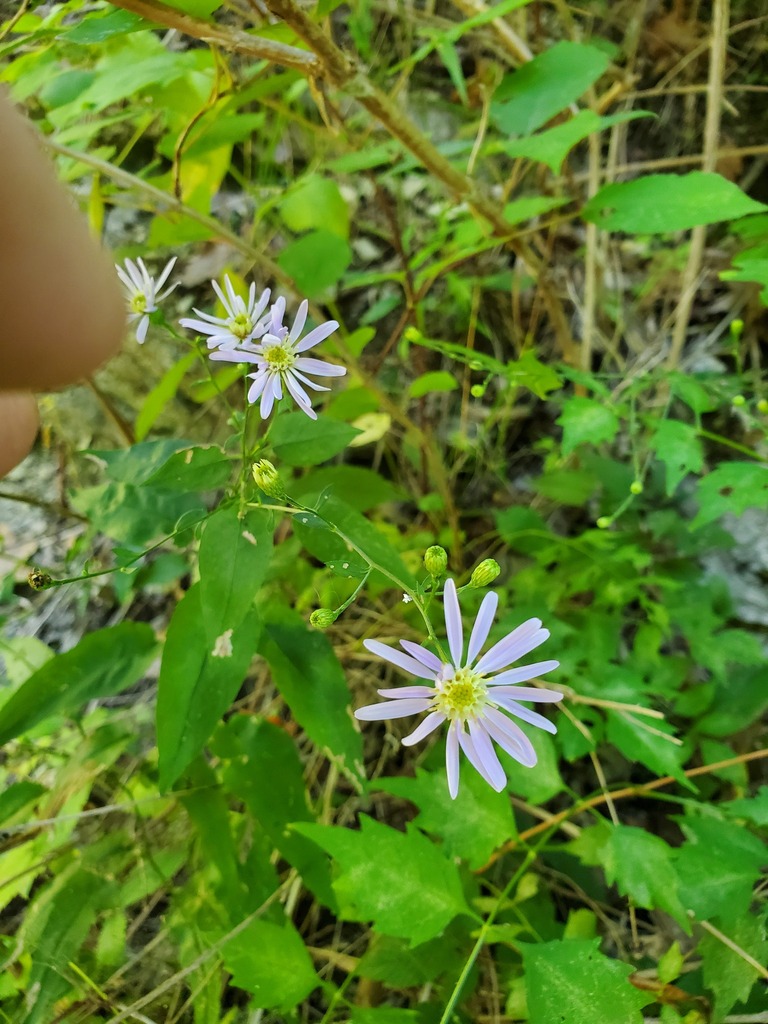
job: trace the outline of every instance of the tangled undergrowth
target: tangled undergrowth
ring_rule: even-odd
[[[42,133],[60,174],[120,263],[132,327],[121,355],[78,388],[44,398],[44,430],[36,452],[0,486],[2,561],[0,872],[0,1020],[21,1024],[252,1024],[262,1022],[620,1024],[766,1021],[766,685],[768,383],[762,364],[768,282],[766,16],[745,2],[567,5],[563,2],[206,0],[22,3],[0,25],[4,83]]]

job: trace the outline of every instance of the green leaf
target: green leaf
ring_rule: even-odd
[[[698,946],[702,958],[704,984],[715,994],[715,1006],[712,1018],[714,1024],[724,1021],[736,1003],[746,1002],[755,983],[761,975],[753,966],[731,948],[711,933],[706,933]],[[746,914],[733,920],[728,927],[727,936],[735,945],[748,954],[759,964],[768,963],[768,945],[764,920],[750,914]]]
[[[758,283],[761,287],[760,298],[764,306],[768,306],[768,244],[748,249],[733,258],[733,265],[734,269],[721,272],[719,276],[723,281],[742,281]]]
[[[569,42],[560,42],[504,78],[495,93],[491,109],[491,118],[501,132],[511,135],[528,135],[576,100],[595,82],[599,79],[608,66],[609,58],[604,52],[593,46]]]
[[[216,445],[192,447],[174,453],[163,466],[154,473],[146,482],[146,486],[176,491],[195,491],[202,492],[222,487],[232,474],[232,461],[226,457],[222,449]]]
[[[768,209],[765,205],[749,198],[734,184],[718,174],[695,171],[684,175],[668,174],[649,175],[627,182],[609,184],[602,189],[583,207],[582,216],[604,230],[643,234],[667,233],[684,230],[696,226],[729,220]]]
[[[444,858],[437,847],[412,826],[404,833],[383,825],[364,815],[359,815],[360,831],[316,824],[296,826],[297,831],[309,838],[332,856],[338,867],[334,886],[344,917],[350,920],[373,921],[375,929],[388,935],[407,939],[413,946],[438,936],[458,914],[472,914],[465,901],[458,871],[455,864]]]
[[[753,887],[765,862],[765,848],[763,843],[744,828],[732,822],[712,817],[687,817],[678,820],[688,840],[676,851],[676,867],[680,880],[680,895],[684,906],[693,910],[700,919],[707,920],[717,916],[731,924],[746,915],[751,901]]]
[[[466,960],[466,933],[458,924],[463,923],[469,924],[469,918],[451,925],[442,936],[412,948],[405,940],[371,932],[370,942],[358,966],[359,973],[362,977],[384,982],[391,988],[405,988],[423,985],[443,975],[454,973],[458,975]]]
[[[212,742],[212,749],[223,762],[222,775],[227,790],[243,802],[285,860],[299,873],[308,889],[326,906],[335,909],[336,903],[331,886],[329,866],[326,858],[318,853],[317,846],[288,826],[294,823],[315,821],[308,806],[302,766],[294,743],[286,731],[268,722],[237,716],[232,718],[217,731]]]
[[[654,1000],[653,993],[644,993],[631,985],[628,979],[635,968],[604,956],[599,950],[600,939],[576,940],[553,941],[531,945],[521,944],[530,1024],[594,1024],[598,1021],[614,1024],[643,1024],[641,1008]]]
[[[699,414],[714,410],[719,404],[705,384],[710,382],[707,377],[702,375],[699,379],[695,375],[678,373],[669,373],[668,380],[673,394],[691,408],[694,412]]]
[[[720,809],[730,816],[737,818],[745,818],[751,821],[756,825],[762,827],[768,827],[768,786],[763,785],[753,797],[732,800],[720,805]]]
[[[156,640],[152,629],[145,624],[125,622],[86,635],[74,648],[47,662],[24,682],[0,709],[0,746],[54,715],[73,715],[87,702],[118,693],[138,682],[156,653]]]
[[[657,426],[651,441],[651,445],[658,459],[665,464],[666,476],[666,496],[672,496],[681,480],[690,473],[698,473],[703,467],[703,447],[696,430],[692,425],[676,420],[663,419]]]
[[[212,641],[208,634],[208,623],[201,607],[201,584],[195,584],[187,593],[175,609],[169,625],[158,682],[157,725],[159,760],[159,783],[161,790],[167,790],[204,746],[221,716],[230,705],[242,684],[256,646],[260,625],[254,611],[235,627],[229,627]]]
[[[351,1013],[350,1024],[421,1024],[422,1019],[416,1010],[390,1007],[378,1007],[374,1008],[352,1007]]]
[[[337,284],[352,261],[352,251],[346,239],[327,230],[323,229],[313,231],[290,243],[283,249],[276,263],[294,280],[298,292],[310,299],[321,298],[325,292]]]
[[[526,350],[518,360],[508,363],[506,374],[512,384],[526,387],[542,400],[546,399],[549,393],[562,387],[562,382],[557,372],[551,367],[539,361],[531,350]]]
[[[607,711],[607,738],[629,762],[639,762],[660,776],[669,775],[694,792],[695,788],[687,779],[682,768],[686,756],[686,748],[677,745],[663,737],[649,731],[634,718],[626,714]],[[654,720],[653,728],[663,732],[667,731],[663,723]]]
[[[102,16],[97,16],[91,13],[85,17],[61,36],[69,43],[75,43],[86,46],[101,43],[115,36],[123,36],[129,33],[148,27],[146,21],[138,15],[124,10],[113,10]]]
[[[182,357],[169,368],[158,383],[149,393],[143,403],[136,419],[135,430],[137,440],[142,441],[170,401],[174,398],[183,379],[187,372],[197,359],[197,353],[191,352]],[[122,11],[114,13],[127,13]]]
[[[613,440],[620,426],[620,422],[615,412],[597,399],[582,397],[572,397],[564,403],[562,412],[556,421],[563,429],[563,454],[568,455],[581,445],[587,443],[595,445]]]
[[[295,719],[315,744],[327,753],[358,786],[364,777],[361,734],[353,725],[349,709],[351,697],[344,673],[329,641],[322,633],[309,629],[300,617],[287,609],[270,609],[258,651],[269,663],[274,681],[290,708]]]
[[[545,164],[556,174],[560,174],[568,152],[581,141],[596,132],[604,130],[614,125],[645,117],[654,116],[647,112],[637,111],[629,111],[606,117],[601,117],[591,110],[582,110],[563,123],[536,135],[505,143],[502,148],[506,155],[526,157]]]
[[[555,469],[545,472],[531,482],[535,492],[553,500],[569,506],[582,507],[593,495],[598,485],[598,480],[596,476],[591,470],[583,469]]]
[[[32,952],[32,962],[27,980],[29,993],[35,993],[29,1011],[17,1020],[22,1024],[48,1024],[53,1018],[52,1009],[57,1000],[70,990],[71,984],[67,975],[67,968],[69,961],[78,959],[77,954],[106,898],[112,884],[102,875],[77,867],[60,873],[51,884],[40,893],[25,915],[22,931],[24,947]]]
[[[423,374],[412,381],[408,389],[408,393],[411,398],[418,398],[430,393],[452,391],[459,387],[455,376],[445,371],[433,371]]]
[[[200,588],[200,606],[207,639],[210,646],[227,630],[238,627],[249,610],[265,578],[271,556],[273,531],[272,514],[268,510],[251,509],[240,519],[237,507],[229,506],[218,510],[205,524],[200,544],[199,558]]]
[[[231,972],[234,985],[253,994],[252,1008],[257,1009],[273,1009],[286,1013],[290,1011],[321,983],[314,970],[311,958],[297,930],[288,918],[279,923],[256,918],[223,947],[222,956],[227,969]]]
[[[603,863],[609,883],[616,883],[621,894],[630,896],[636,905],[648,909],[661,909],[674,918],[686,933],[690,934],[690,926],[686,912],[677,894],[678,878],[672,862],[673,851],[663,840],[639,828],[617,825],[611,831],[606,848],[606,855]]]
[[[422,830],[437,836],[443,840],[443,849],[448,856],[465,859],[471,869],[482,868],[496,848],[517,834],[508,797],[503,793],[495,793],[475,771],[466,773],[456,800],[450,798],[444,772],[429,773],[417,768],[415,778],[397,777],[376,779],[374,788],[408,799],[420,808],[420,812],[414,821]]]
[[[535,768],[529,768],[519,763],[504,751],[499,748],[498,753],[508,779],[507,791],[524,798],[534,804],[543,803],[566,788],[558,769],[558,755],[554,742],[549,734],[534,727],[527,727],[522,722],[524,730],[528,736],[536,752],[538,760]]]
[[[0,824],[3,824],[48,792],[45,786],[26,780],[11,784],[4,792],[0,793]]]
[[[205,517],[206,510],[201,498],[194,494],[147,488],[126,483],[108,483],[70,493],[70,502],[74,509],[87,517],[94,529],[132,548],[140,549],[161,537],[173,534],[180,519],[191,514],[196,522]]]
[[[278,416],[271,430],[270,437],[277,458],[292,466],[303,466],[314,465],[326,461],[343,450],[360,431],[346,423],[320,416],[314,421],[301,412],[292,412]]]
[[[310,175],[305,177],[293,188],[287,192],[280,204],[280,211],[285,224],[293,231],[298,233],[314,229],[323,229],[344,239],[349,237],[349,210],[335,182],[319,175]]]
[[[402,493],[392,483],[373,471],[363,467],[342,465],[321,468],[310,472],[291,484],[291,495],[305,504],[316,502],[325,491],[334,497],[360,512],[364,511],[387,502],[402,500]]]
[[[691,529],[696,529],[719,518],[725,514],[740,515],[749,508],[768,508],[768,466],[756,462],[736,461],[722,464],[699,481],[696,495],[699,505],[699,511],[690,524]]]

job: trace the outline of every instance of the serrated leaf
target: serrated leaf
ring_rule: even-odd
[[[201,584],[195,584],[187,593],[175,609],[169,625],[160,671],[156,714],[159,760],[159,782],[161,790],[167,790],[200,751],[240,688],[256,647],[261,623],[252,611],[236,627],[228,627],[219,637],[210,640],[201,604]]]
[[[678,820],[688,840],[676,851],[676,867],[680,880],[680,896],[685,909],[691,909],[703,921],[717,916],[730,923],[746,915],[752,896],[752,889],[765,863],[765,845],[747,830],[730,821],[707,817],[686,817]]]
[[[270,665],[274,681],[290,708],[296,720],[315,744],[333,758],[340,768],[358,785],[364,777],[361,734],[354,727],[349,709],[351,697],[344,673],[328,640],[323,634],[309,629],[300,617],[287,609],[271,609],[265,621],[259,651]]]
[[[522,156],[545,164],[556,174],[560,174],[567,155],[573,147],[593,133],[605,130],[611,126],[640,118],[654,116],[648,112],[638,111],[629,111],[605,117],[601,117],[592,110],[586,109],[580,111],[563,123],[540,133],[504,144],[503,150],[507,156]]]
[[[0,709],[0,746],[54,715],[75,713],[88,701],[118,693],[137,682],[148,666],[156,651],[157,643],[153,630],[145,624],[125,622],[87,635],[72,649],[48,661],[22,684]]]
[[[444,773],[429,773],[417,768],[415,778],[399,777],[378,779],[373,787],[410,800],[421,809],[414,822],[423,830],[442,839],[445,852],[449,855],[465,859],[471,869],[480,868],[486,863],[496,847],[517,834],[508,797],[503,793],[497,793],[475,772],[466,773],[456,799],[451,800]]]
[[[227,969],[231,972],[233,985],[251,993],[253,997],[251,1005],[256,1009],[275,1009],[284,1013],[289,1012],[321,982],[314,970],[311,958],[296,928],[287,918],[279,923],[258,918],[249,924],[223,947],[222,956]]]
[[[472,914],[465,901],[457,867],[443,856],[437,847],[412,826],[404,834],[361,814],[359,831],[315,824],[295,826],[297,830],[329,853],[337,864],[338,872],[333,884],[344,916],[351,920],[373,921],[376,929],[385,934],[407,939],[413,947],[439,935],[458,914]]]
[[[768,826],[768,786],[763,785],[753,797],[732,800],[720,805],[722,811],[735,818],[746,818],[758,826],[764,827]]]
[[[659,775],[669,775],[690,790],[696,791],[694,786],[686,777],[682,768],[686,756],[686,749],[650,731],[635,719],[626,714],[609,711],[607,715],[607,738],[622,754],[630,762],[637,761]],[[653,728],[662,731],[664,723],[654,721]]]
[[[715,173],[695,171],[683,175],[671,174],[648,175],[628,182],[613,183],[602,188],[583,208],[582,216],[604,230],[643,234],[676,232],[696,226],[734,219],[767,209],[765,205],[750,198],[733,183]]]
[[[344,449],[360,432],[348,424],[321,416],[314,421],[301,412],[292,412],[278,417],[272,428],[270,438],[277,458],[292,466],[302,466],[315,465],[329,459]]]
[[[226,630],[237,628],[250,609],[266,575],[272,550],[272,513],[266,510],[251,509],[240,519],[236,506],[229,506],[218,510],[206,523],[201,539],[199,555],[200,589],[200,604],[204,628],[210,647]]]
[[[597,445],[612,440],[618,431],[620,423],[616,413],[604,403],[592,398],[578,396],[569,399],[564,403],[562,412],[556,421],[563,429],[563,455],[569,455],[579,446],[586,443]]]
[[[616,883],[621,894],[630,896],[636,905],[648,909],[660,909],[671,915],[686,932],[690,935],[690,926],[686,912],[677,894],[678,880],[672,861],[673,851],[663,840],[639,828],[617,825],[612,830],[608,838],[603,863],[609,883]]]
[[[702,443],[694,426],[680,421],[665,419],[660,422],[656,428],[651,443],[658,459],[665,464],[666,478],[666,493],[668,497],[674,493],[681,480],[690,473],[697,473],[702,469],[704,457]]]
[[[755,983],[762,976],[752,965],[720,939],[707,932],[698,946],[702,959],[704,984],[715,994],[715,1006],[712,1018],[713,1024],[719,1024],[724,1021],[736,1003],[746,1002]],[[759,964],[768,963],[768,945],[764,920],[749,913],[732,920],[727,930],[727,938]]]
[[[530,1024],[594,1024],[598,1021],[614,1024],[643,1024],[641,1008],[654,1000],[653,993],[645,993],[632,986],[628,979],[635,968],[604,956],[599,950],[600,938],[589,940],[558,940],[533,945],[521,944]]]
[[[699,510],[690,525],[692,530],[711,522],[726,514],[740,515],[749,508],[768,508],[768,466],[755,462],[737,462],[723,463],[699,481],[696,494]]]
[[[503,79],[495,93],[491,109],[491,118],[501,132],[510,135],[528,135],[576,100],[603,74],[610,62],[607,54],[593,46],[569,42],[559,42]]]

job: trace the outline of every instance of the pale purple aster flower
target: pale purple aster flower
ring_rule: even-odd
[[[512,663],[531,652],[551,636],[537,617],[527,620],[477,659],[490,631],[499,600],[495,591],[485,595],[473,627],[465,655],[461,614],[455,582],[447,578],[444,590],[444,606],[450,661],[445,662],[424,647],[404,639],[399,642],[405,653],[375,640],[363,641],[367,650],[430,684],[377,690],[387,701],[363,707],[354,712],[357,719],[371,721],[403,717],[426,712],[426,717],[402,743],[409,746],[419,742],[447,721],[446,767],[450,796],[456,798],[459,786],[459,749],[487,783],[498,792],[505,787],[506,777],[492,741],[524,766],[533,767],[538,759],[529,739],[508,714],[553,734],[558,730],[547,718],[523,706],[520,701],[545,703],[561,701],[563,695],[555,691],[517,685],[557,668],[560,662],[551,660],[510,668]]]
[[[248,346],[255,338],[260,338],[267,330],[271,321],[269,315],[262,317],[270,299],[270,289],[265,289],[257,300],[255,283],[251,283],[247,300],[236,293],[228,275],[224,274],[225,293],[216,281],[210,282],[226,313],[224,318],[215,317],[192,307],[194,311],[200,319],[184,318],[180,320],[181,326],[207,336],[208,348],[230,350],[242,345]]]
[[[260,400],[260,413],[263,420],[268,418],[275,402],[283,398],[283,384],[297,404],[300,410],[313,419],[317,418],[303,385],[315,391],[331,390],[314,382],[306,375],[339,376],[346,374],[345,368],[323,360],[307,357],[302,354],[329,337],[339,326],[336,320],[327,321],[314,328],[302,339],[301,335],[307,318],[308,302],[302,301],[290,332],[281,324],[286,302],[281,298],[273,305],[267,330],[259,342],[247,348],[223,349],[210,353],[211,359],[254,363],[257,371],[248,375],[253,381],[248,393],[248,401],[254,403]]]
[[[128,322],[139,321],[136,331],[136,338],[139,344],[144,344],[150,320],[150,314],[157,310],[159,302],[163,299],[177,286],[177,282],[160,292],[178,257],[173,257],[167,263],[157,280],[150,275],[142,259],[138,258],[135,262],[130,259],[125,260],[125,267],[115,265],[118,276],[128,294]]]

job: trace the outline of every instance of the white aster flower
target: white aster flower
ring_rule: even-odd
[[[135,262],[130,259],[125,260],[125,267],[115,265],[118,276],[128,294],[129,322],[139,321],[136,331],[136,340],[142,345],[146,337],[151,314],[157,310],[159,302],[163,299],[177,286],[177,282],[160,292],[178,257],[173,257],[168,262],[156,281],[148,272],[142,259],[138,258]]]
[[[267,330],[258,343],[245,348],[223,349],[210,353],[211,359],[254,363],[257,372],[247,375],[254,380],[248,392],[248,401],[254,403],[260,400],[260,413],[263,420],[268,418],[275,402],[283,398],[283,384],[297,404],[300,410],[313,419],[317,418],[303,385],[317,392],[331,390],[309,379],[306,375],[339,376],[346,374],[346,368],[321,360],[301,355],[329,337],[339,326],[337,321],[331,320],[319,325],[301,339],[301,334],[306,321],[308,306],[307,300],[302,301],[290,332],[281,324],[286,302],[281,298],[273,305]]]
[[[559,667],[558,661],[544,661],[509,669],[510,665],[542,644],[550,635],[538,618],[527,620],[476,660],[488,637],[499,599],[495,591],[485,595],[472,630],[465,659],[461,613],[454,580],[447,578],[444,591],[445,622],[451,661],[445,662],[424,647],[404,639],[399,642],[405,653],[376,640],[364,640],[364,646],[372,653],[431,684],[377,690],[387,701],[357,709],[354,717],[367,721],[400,718],[427,711],[427,716],[402,743],[409,746],[421,741],[447,720],[446,766],[450,796],[456,798],[459,786],[459,752],[460,748],[485,781],[499,792],[505,787],[506,777],[492,741],[526,767],[535,766],[537,758],[530,740],[508,714],[553,734],[558,730],[548,719],[518,702],[558,702],[564,695],[554,691],[517,685]]]
[[[247,301],[236,293],[228,275],[224,275],[225,294],[216,281],[210,282],[227,315],[222,318],[215,317],[193,307],[193,311],[202,319],[184,318],[179,321],[182,326],[203,335],[208,335],[207,343],[209,348],[233,349],[240,345],[248,345],[253,339],[261,337],[266,331],[270,323],[269,316],[262,318],[270,297],[270,289],[265,289],[257,300],[255,283],[251,283]]]

